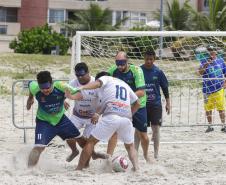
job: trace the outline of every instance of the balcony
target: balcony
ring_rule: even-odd
[[[5,7],[19,7],[17,8],[21,7],[21,0],[0,0],[0,6]]]

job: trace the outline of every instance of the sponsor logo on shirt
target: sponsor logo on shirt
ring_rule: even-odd
[[[112,105],[114,106],[114,105],[118,107],[124,107],[125,108],[129,106],[130,105],[120,102],[111,102]]]

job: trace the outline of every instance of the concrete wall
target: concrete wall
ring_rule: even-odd
[[[7,7],[21,7],[21,0],[0,0],[0,6]]]
[[[21,27],[20,29],[20,23],[11,23],[5,22],[7,23],[3,22],[0,22],[0,25],[6,25],[7,27],[7,35],[12,36],[13,36],[17,35],[20,31]]]
[[[9,44],[11,41],[12,40],[16,37],[14,36],[6,36],[0,35],[0,53],[11,52],[12,52],[14,51],[9,48]]]

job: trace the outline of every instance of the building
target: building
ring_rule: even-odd
[[[123,24],[124,29],[130,28],[137,24],[145,24],[153,19],[152,16],[153,11],[155,11],[160,8],[160,0],[0,0],[0,52],[2,46],[7,40],[11,40],[22,30],[23,30],[38,26],[41,26],[47,23],[52,26],[57,32],[65,33],[65,30],[58,23],[62,22],[69,19],[75,11],[84,10],[88,8],[91,2],[97,3],[103,8],[109,8],[112,12],[112,22],[113,26],[118,20],[128,17],[128,20]],[[190,2],[198,11],[208,10],[207,6],[207,0],[190,0]],[[184,2],[186,0],[181,0],[180,2]]]

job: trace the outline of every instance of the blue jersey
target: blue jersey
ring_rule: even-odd
[[[150,69],[145,68],[145,67],[143,64],[141,67],[143,71],[145,80],[146,87],[147,101],[147,107],[154,106],[161,106],[161,100],[160,87],[163,89],[168,88],[168,81],[165,75],[162,70],[160,70],[157,66],[153,65],[154,66]]]
[[[210,78],[224,78],[224,76],[226,73],[226,66],[223,59],[222,58],[218,58],[214,60],[213,63],[209,64],[206,69],[202,76],[204,80],[203,81],[203,93],[208,94],[210,94],[218,91],[222,89],[223,88],[224,80],[225,79],[207,79]],[[206,61],[207,60],[202,60],[201,63],[200,67],[202,67],[205,65]]]

